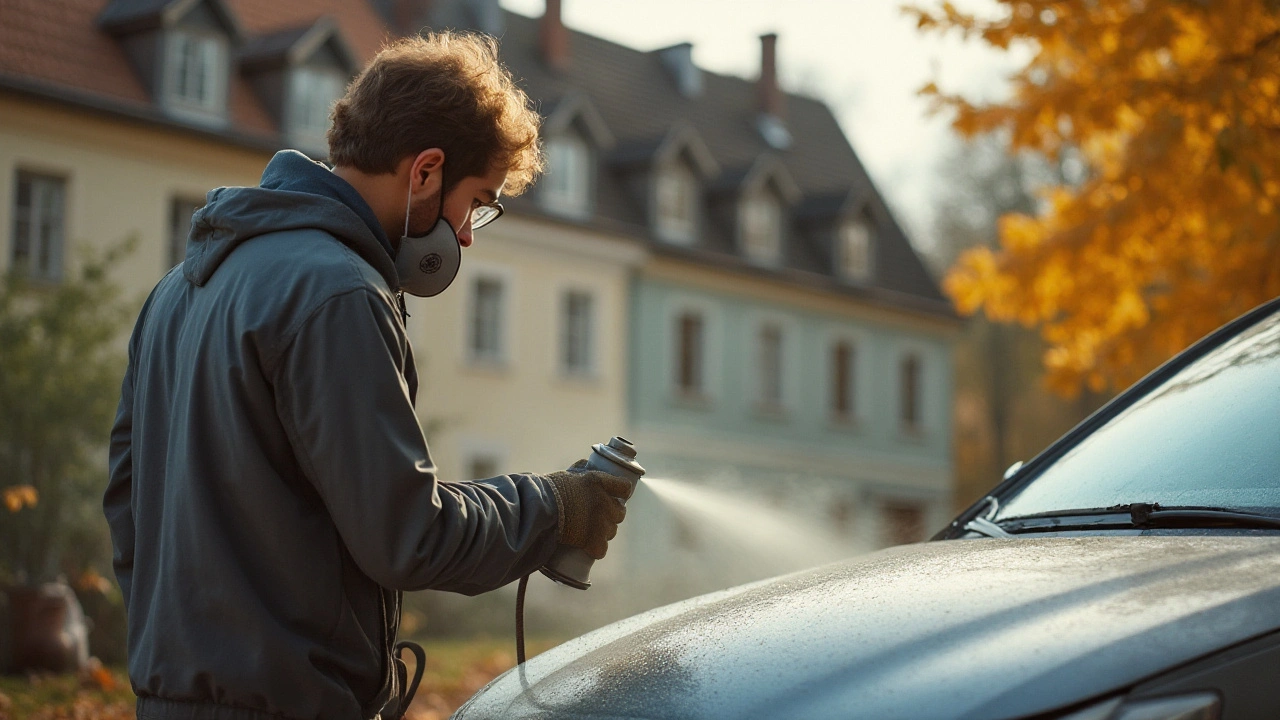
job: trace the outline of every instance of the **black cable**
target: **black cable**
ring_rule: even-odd
[[[518,665],[524,665],[526,658],[525,652],[524,629],[524,608],[525,596],[529,575],[526,575],[520,579],[518,586],[516,600],[516,615],[515,622],[516,644],[517,661]]]
[[[425,652],[419,644],[411,641],[401,641],[395,645],[394,655],[400,682],[400,696],[395,718],[403,718],[417,691],[425,670]],[[407,682],[407,669],[401,657],[402,652],[407,649],[415,657],[415,667],[414,676],[411,682]]]

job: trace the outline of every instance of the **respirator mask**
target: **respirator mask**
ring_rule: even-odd
[[[395,259],[395,263],[401,290],[417,297],[432,297],[441,293],[453,282],[459,270],[461,261],[461,248],[455,231],[443,215],[444,195],[444,184],[442,176],[439,211],[437,221],[427,233],[419,236],[408,236],[412,197],[412,178],[410,184],[406,207],[405,227]]]

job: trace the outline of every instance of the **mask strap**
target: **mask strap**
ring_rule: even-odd
[[[411,173],[406,204],[406,215],[403,236],[407,237],[408,235],[409,224],[412,193],[412,175]]]

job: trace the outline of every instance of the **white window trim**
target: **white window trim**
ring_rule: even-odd
[[[174,211],[179,202],[196,204],[197,210],[205,204],[205,191],[196,192],[172,191],[168,193],[168,204],[166,208],[164,227],[168,228],[164,258],[164,265],[163,270],[166,272],[186,258],[174,258],[176,248],[174,241],[185,243],[185,234],[181,240],[174,235]]]
[[[676,295],[668,299],[663,326],[663,347],[666,385],[668,397],[677,405],[694,405],[704,408],[715,402],[720,394],[722,378],[723,318],[717,303],[706,298],[682,295]],[[678,385],[679,363],[679,348],[677,342],[677,320],[686,312],[700,313],[703,319],[703,360],[702,374],[703,386],[700,396],[691,396]]]
[[[329,128],[329,117],[333,106],[341,97],[347,82],[346,76],[338,70],[303,65],[290,68],[288,75],[288,95],[285,108],[286,116],[286,126],[294,143],[309,148],[327,150],[327,132]],[[335,93],[330,99],[324,114],[323,127],[303,126],[298,113],[301,108],[299,95],[302,79],[309,75],[318,78],[317,87],[327,80],[336,80]]]
[[[860,216],[853,218],[847,218],[840,222],[836,231],[835,258],[836,271],[840,278],[848,282],[860,284],[869,282],[874,277],[876,235],[874,225],[865,217]],[[848,240],[846,236],[847,230],[856,225],[862,226],[866,232],[866,263],[865,268],[858,272],[850,272],[848,260]]]
[[[458,324],[461,334],[462,362],[466,367],[495,370],[504,370],[510,367],[513,352],[516,324],[513,320],[512,311],[516,306],[514,300],[518,287],[516,283],[514,270],[507,266],[482,262],[467,262],[460,273],[466,293],[461,308],[461,320]],[[493,356],[477,356],[472,345],[472,332],[475,307],[475,282],[481,279],[493,279],[503,284],[503,291],[499,311],[501,325],[498,336],[499,351]]]
[[[872,352],[875,346],[868,334],[859,329],[838,327],[828,329],[823,338],[822,356],[824,379],[822,385],[822,410],[824,418],[833,425],[859,427],[868,419],[869,397],[872,390],[872,379],[871,370],[873,363]],[[853,401],[851,411],[847,416],[837,415],[831,406],[834,392],[831,363],[835,346],[841,342],[848,343],[854,350],[853,387]]]
[[[783,418],[790,414],[799,397],[797,361],[801,358],[798,341],[800,326],[796,319],[786,314],[769,311],[750,312],[747,325],[748,333],[743,339],[746,345],[748,394],[747,398],[753,411],[759,416],[774,418]],[[762,329],[769,325],[777,326],[781,332],[780,376],[779,381],[780,396],[776,404],[767,402],[763,395],[763,372],[760,341]]]
[[[600,335],[603,295],[599,288],[576,284],[567,284],[557,287],[555,301],[556,323],[555,364],[559,377],[567,379],[582,380],[595,380],[599,378],[601,344]],[[582,368],[570,368],[566,360],[566,344],[568,337],[567,301],[571,294],[585,295],[590,299],[590,315],[587,331],[587,365]]]
[[[660,239],[673,244],[687,246],[695,243],[700,222],[701,204],[699,180],[696,173],[684,161],[678,161],[659,167],[654,174],[653,187],[653,220],[655,232]],[[689,208],[691,212],[687,222],[665,214],[662,202],[664,181],[674,176],[680,176],[677,182],[688,181],[684,191],[692,198]]]
[[[3,261],[5,268],[12,268],[16,249],[15,236],[19,174],[27,173],[61,180],[63,185],[61,238],[50,259],[51,273],[43,274],[28,271],[32,281],[56,283],[68,276],[69,246],[73,235],[74,203],[76,196],[74,184],[74,176],[69,169],[49,165],[36,158],[30,159],[19,157],[9,169],[7,179],[11,183],[9,192],[7,222],[3,229],[7,245]]]
[[[576,219],[583,219],[591,214],[593,199],[592,189],[594,182],[594,149],[588,139],[572,129],[552,136],[546,140],[547,174],[538,193],[539,199],[544,208],[558,215]],[[581,148],[583,152],[582,163],[578,177],[570,177],[564,190],[552,183],[553,165],[555,161],[556,145],[566,142]],[[580,186],[572,185],[575,179]]]
[[[918,442],[924,440],[930,433],[932,427],[929,403],[932,371],[928,348],[916,343],[900,343],[894,350],[891,368],[892,384],[892,418],[897,435],[901,438]],[[902,367],[907,358],[914,355],[919,363],[917,385],[918,403],[917,408],[918,418],[915,426],[908,426],[904,421],[902,412],[903,404]]]
[[[230,48],[227,39],[217,33],[186,28],[175,28],[165,32],[162,83],[165,105],[172,111],[199,119],[218,118],[222,119],[226,117],[230,66]],[[200,40],[213,40],[216,46],[215,66],[208,79],[213,83],[206,102],[195,102],[177,95],[177,74],[179,67],[176,61],[176,45],[182,36],[187,36]]]
[[[474,435],[464,435],[459,437],[454,444],[458,451],[457,456],[460,461],[457,480],[470,480],[470,470],[476,459],[483,458],[492,459],[499,473],[503,473],[508,465],[509,449],[506,443],[495,439]]]
[[[737,229],[738,245],[742,257],[752,264],[768,267],[776,267],[782,264],[785,253],[787,218],[787,208],[782,199],[771,189],[766,186],[752,192],[745,193],[738,203],[737,212]],[[777,211],[777,221],[776,230],[768,256],[756,251],[750,241],[749,228],[749,218],[753,208],[766,199],[771,200]]]

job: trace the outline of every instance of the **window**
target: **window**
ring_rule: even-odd
[[[474,480],[486,479],[498,476],[500,474],[499,465],[499,459],[493,455],[481,454],[472,456],[468,464],[468,469],[469,479]]]
[[[863,283],[871,277],[871,229],[868,223],[862,220],[844,222],[839,231],[837,255],[837,269],[842,278]]]
[[[678,316],[676,322],[676,388],[681,394],[689,396],[701,396],[705,394],[704,362],[705,327],[702,315],[695,312],[685,312]]]
[[[775,265],[781,260],[782,238],[782,213],[779,201],[770,193],[764,192],[744,199],[740,207],[740,228],[743,252],[750,261],[760,264]]]
[[[505,290],[503,281],[499,278],[484,276],[475,279],[472,286],[471,323],[469,338],[469,348],[472,360],[501,363],[504,359],[503,335],[504,327],[503,309]]]
[[[656,213],[655,220],[657,234],[664,240],[675,243],[690,244],[696,236],[698,200],[697,182],[691,170],[683,162],[662,168],[657,175],[655,191],[656,201]]]
[[[783,402],[783,330],[775,324],[765,324],[760,327],[758,337],[759,402],[762,408],[768,410],[781,409]]]
[[[592,295],[584,292],[570,291],[563,296],[562,308],[561,359],[563,372],[570,375],[590,375],[593,369],[593,322],[594,304]]]
[[[585,216],[589,212],[590,192],[590,150],[585,140],[575,134],[553,136],[546,144],[547,166],[541,189],[541,198],[544,205],[554,212],[577,217]]]
[[[856,358],[854,346],[845,340],[834,344],[831,351],[831,409],[833,417],[837,420],[846,421],[851,420],[856,416],[855,397],[855,378]]]
[[[47,280],[57,280],[61,278],[65,227],[65,180],[57,177],[22,171],[17,173],[12,244],[12,264],[21,268],[32,277]]]
[[[192,215],[204,204],[203,200],[196,200],[180,198],[174,198],[171,203],[170,222],[169,267],[173,267],[184,260],[187,240],[191,229]]]
[[[921,416],[920,409],[920,362],[917,356],[912,353],[903,358],[900,367],[900,418],[903,429],[913,432],[919,432]]]
[[[169,34],[167,66],[168,70],[168,94],[171,101],[178,106],[211,112],[221,111],[225,95],[226,67],[224,42],[217,37],[181,31],[176,31]]]
[[[335,71],[306,67],[298,67],[291,72],[291,108],[290,113],[291,131],[300,143],[318,147],[325,147],[325,135],[328,129],[331,108],[344,92],[346,78]]]
[[[887,546],[915,543],[925,539],[925,510],[920,504],[906,501],[891,501],[884,504],[882,508],[882,543]]]

